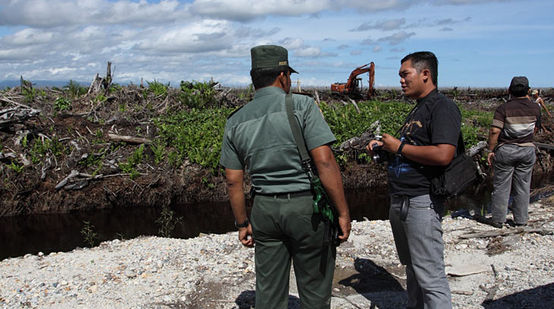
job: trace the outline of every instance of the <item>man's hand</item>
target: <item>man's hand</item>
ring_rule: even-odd
[[[401,143],[401,141],[391,135],[385,133],[380,141],[378,140],[371,140],[367,146],[366,149],[371,153],[369,154],[373,154],[373,148],[376,146],[380,146],[384,147],[382,149],[392,153],[396,153]]]
[[[378,140],[371,140],[366,147],[366,148],[371,155],[373,154],[373,148],[377,146],[382,146],[383,144],[384,143]]]
[[[338,239],[339,238],[341,242],[345,242],[348,238],[351,230],[351,221],[349,216],[339,216],[338,220],[339,226],[342,232],[342,235],[339,235]]]
[[[492,167],[493,162],[495,158],[495,156],[494,152],[490,152],[487,156],[487,161],[490,167],[491,165]]]
[[[385,133],[382,137],[382,141],[383,149],[387,151],[392,153],[396,153],[401,143],[401,141],[393,136]]]
[[[255,242],[252,236],[252,227],[250,223],[248,226],[243,228],[239,228],[239,241],[246,247],[253,247]]]

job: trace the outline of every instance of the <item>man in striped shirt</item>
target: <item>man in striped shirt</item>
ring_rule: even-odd
[[[492,212],[491,225],[498,228],[502,227],[505,222],[510,195],[514,198],[511,208],[513,214],[513,223],[517,226],[526,225],[528,220],[528,209],[532,171],[535,161],[535,147],[533,143],[534,134],[540,126],[540,107],[528,98],[529,84],[528,79],[524,76],[517,76],[512,79],[509,89],[511,99],[496,109],[489,135],[489,146],[488,163],[494,167],[494,174],[492,200]]]

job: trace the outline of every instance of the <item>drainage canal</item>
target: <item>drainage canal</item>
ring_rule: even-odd
[[[119,209],[101,210],[91,212],[78,212],[67,214],[33,215],[0,218],[0,259],[31,254],[69,251],[77,247],[86,246],[82,233],[85,221],[90,223],[98,241],[102,241],[114,239],[128,239],[143,235],[159,235],[159,224],[155,222],[160,216],[160,209],[143,209],[123,208]],[[201,233],[223,233],[234,230],[234,222],[230,206],[226,201],[219,203],[205,203],[177,206],[173,207],[176,217],[182,217],[181,224],[178,224],[172,234],[173,237],[184,238],[194,237]],[[346,192],[353,220],[362,220],[366,218],[370,220],[387,219],[388,213],[388,200],[386,187],[379,190]],[[448,209],[452,214],[461,209],[470,209],[474,211],[486,210],[490,200],[490,184],[486,184],[474,192],[468,192],[462,196],[448,203]],[[534,177],[533,188],[539,188],[554,183],[554,173],[545,178]],[[540,198],[553,192],[541,192],[542,196],[533,197]]]

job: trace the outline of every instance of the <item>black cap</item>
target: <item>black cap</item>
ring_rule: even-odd
[[[263,69],[288,69],[292,73],[299,73],[293,69],[289,66],[288,59],[288,51],[284,48],[280,46],[272,45],[260,45],[262,46],[257,46],[251,49],[252,70]]]
[[[516,92],[516,93],[524,91],[527,92],[529,89],[529,82],[526,76],[516,76],[514,77],[513,77],[510,84],[509,89],[510,92]]]

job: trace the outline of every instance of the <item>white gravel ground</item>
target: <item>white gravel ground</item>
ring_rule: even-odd
[[[254,250],[241,247],[234,232],[221,235],[211,234],[185,240],[154,237],[143,237],[122,241],[117,240],[105,242],[94,248],[55,253],[32,255],[0,261],[0,308],[253,308],[255,293]],[[535,233],[521,233],[505,236],[463,239],[459,236],[476,231],[500,231],[491,227],[463,218],[445,218],[443,225],[446,245],[445,258],[455,308],[554,308],[554,236]],[[354,222],[351,238],[338,249],[332,304],[332,308],[400,308],[406,304],[404,271],[397,258],[389,223],[385,221]],[[529,229],[554,230],[553,216],[554,198],[531,205]],[[293,273],[291,280],[289,308],[299,308]],[[501,231],[517,231],[505,226]]]

